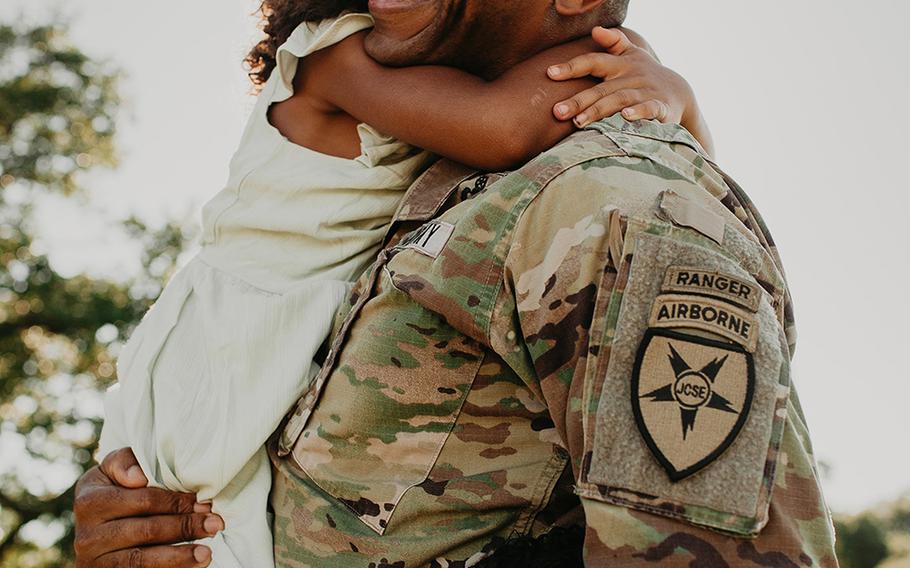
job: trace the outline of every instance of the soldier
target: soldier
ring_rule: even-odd
[[[685,129],[649,122],[630,123],[617,116],[592,124],[512,173],[483,174],[443,160],[433,166],[408,190],[379,258],[357,284],[340,316],[323,368],[271,443],[276,564],[280,566],[378,567],[508,565],[516,545],[537,539],[566,545],[562,566],[573,563],[572,534],[583,535],[586,566],[835,566],[832,525],[821,494],[804,418],[789,374],[795,335],[789,294],[775,246],[760,216],[741,189],[714,164]],[[597,22],[623,19],[625,2],[554,0],[514,3],[453,0],[439,3],[415,2],[413,11],[375,9],[377,24],[367,48],[378,61],[398,64],[445,63],[493,77],[527,55],[529,40],[538,48],[579,36]],[[189,496],[138,487],[128,450],[86,474],[77,493],[77,542],[86,555],[204,537],[206,511]],[[120,557],[131,566],[196,566],[193,547],[151,547]]]

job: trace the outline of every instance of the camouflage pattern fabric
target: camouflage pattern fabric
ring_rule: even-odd
[[[746,194],[705,158],[696,141],[680,127],[649,122],[628,123],[616,116],[580,131],[511,174],[479,174],[445,161],[435,164],[408,191],[389,233],[387,244],[341,310],[325,365],[269,445],[274,468],[275,553],[278,566],[365,568],[495,565],[495,551],[509,541],[583,527],[585,563],[591,566],[836,566],[830,517],[822,497],[808,432],[788,371],[794,341],[793,312],[774,242]],[[758,333],[747,352],[710,329],[685,329],[690,359],[730,349],[739,353],[740,367],[729,366],[725,380],[734,385],[749,363],[752,393],[748,405],[715,398],[694,410],[672,400],[636,395],[631,389],[634,360],[654,326],[647,320],[667,275],[682,267],[721,276],[761,295],[730,313],[747,313]],[[676,481],[666,473],[633,416],[633,404],[651,404],[647,409],[671,416],[664,439],[655,431],[655,444],[670,455],[692,439],[713,451],[696,472]],[[741,417],[720,450],[710,444],[725,415]],[[719,357],[694,378],[717,375],[716,393],[720,393]],[[690,416],[682,441],[673,441],[684,413]]]

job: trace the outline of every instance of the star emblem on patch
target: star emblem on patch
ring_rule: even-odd
[[[652,328],[648,330],[639,348],[632,379],[632,407],[638,427],[648,447],[674,482],[688,477],[712,463],[733,443],[746,421],[754,392],[754,367],[752,355],[739,345],[676,331]]]

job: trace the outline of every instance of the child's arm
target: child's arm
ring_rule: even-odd
[[[503,170],[521,163],[565,137],[575,129],[575,125],[557,120],[550,111],[555,102],[596,84],[590,77],[560,83],[549,80],[545,72],[548,66],[598,48],[590,39],[564,45],[537,55],[511,69],[492,83],[460,70],[442,66],[417,66],[394,68],[380,65],[365,53],[362,32],[306,58],[298,72],[303,72],[305,83],[302,90],[387,134],[451,159],[488,171]]]
[[[553,80],[561,81],[586,76],[599,77],[603,82],[555,105],[553,114],[564,120],[572,119],[580,127],[601,118],[619,106],[627,120],[650,119],[680,124],[689,130],[710,156],[714,155],[713,139],[695,98],[694,93],[684,78],[666,67],[653,65],[656,55],[645,40],[630,30],[625,31],[635,39],[636,47],[620,30],[597,27],[592,32],[592,38],[608,52],[579,55],[566,63],[551,67],[547,72]]]
[[[598,49],[597,44],[589,39],[579,40],[544,51],[519,64],[494,81],[488,82],[462,71],[442,66],[385,67],[375,62],[363,51],[363,33],[353,36],[330,49],[317,52],[304,60],[297,77],[304,92],[317,99],[315,104],[337,109],[388,134],[436,153],[485,170],[501,170],[520,164],[559,141],[574,130],[572,123],[557,120],[550,111],[555,103],[596,84],[590,77],[562,82],[548,80],[545,71],[549,66]],[[623,109],[618,105],[609,115]],[[665,97],[676,102],[681,97]],[[654,67],[661,67],[652,59]]]

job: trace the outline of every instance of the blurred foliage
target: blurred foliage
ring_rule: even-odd
[[[843,568],[876,568],[889,554],[885,527],[878,520],[868,515],[863,515],[848,522],[838,521],[835,525],[838,537],[837,548],[838,557]]]
[[[17,181],[43,185],[46,189],[70,193],[75,190],[78,171],[100,164],[110,166],[116,164],[113,148],[114,118],[120,102],[116,91],[117,75],[107,66],[94,61],[81,52],[68,41],[65,26],[47,25],[24,29],[0,24],[0,162],[2,166],[0,185],[5,188]]]
[[[0,469],[0,566],[30,567],[71,566],[73,487],[76,479],[91,465],[102,416],[101,392],[114,380],[116,355],[123,342],[171,273],[188,235],[176,223],[152,230],[136,218],[124,222],[125,233],[142,244],[142,273],[122,281],[109,281],[82,275],[68,278],[58,274],[50,263],[33,226],[32,211],[36,199],[49,193],[80,194],[81,173],[98,165],[115,166],[114,121],[119,103],[116,71],[86,56],[69,43],[65,26],[51,25],[27,28],[0,24],[0,319]]]
[[[837,554],[842,568],[905,568],[910,566],[910,493],[893,501],[870,509],[852,517],[835,516],[835,525],[837,536]]]

